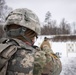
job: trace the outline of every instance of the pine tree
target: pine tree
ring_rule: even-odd
[[[49,25],[51,22],[51,13],[48,11],[45,16],[45,21],[44,19],[45,24]]]

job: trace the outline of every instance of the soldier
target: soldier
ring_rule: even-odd
[[[45,50],[42,50],[39,48],[35,46],[34,45],[35,40],[40,33],[40,24],[38,18],[31,10],[24,8],[22,9],[16,9],[9,13],[8,17],[7,15],[5,26],[4,29],[7,36],[7,38],[1,40],[0,42],[4,44],[5,44],[1,50],[0,53],[1,51],[0,58],[0,71],[1,71],[0,75],[43,75],[48,74],[48,72],[44,73],[44,67],[46,67],[47,63],[51,63],[52,60],[54,63],[53,57],[51,57],[49,56],[49,52],[48,52],[44,49],[46,49],[45,45],[43,49]],[[54,72],[57,72],[58,71],[58,74],[57,75],[61,72],[60,71],[61,68],[56,68],[55,70]],[[56,62],[53,67],[55,68]],[[52,72],[51,69],[50,72]],[[48,46],[47,49],[48,51]],[[6,70],[6,74],[5,72]],[[48,60],[50,61],[47,61]],[[51,68],[51,65],[50,66]],[[57,69],[59,70],[57,70],[56,69]]]
[[[9,13],[9,14],[6,19],[6,23],[5,24],[4,29],[7,36],[7,38],[3,39],[2,38],[0,42],[4,44],[5,44],[1,50],[2,51],[0,57],[0,75],[38,75],[41,74],[43,66],[42,63],[44,64],[45,62],[45,57],[44,52],[40,51],[40,49],[38,47],[34,46],[33,45],[35,41],[35,38],[37,38],[37,35],[40,34],[40,24],[38,18],[31,10],[25,8],[21,9],[16,9]],[[34,66],[38,66],[37,70]],[[9,47],[8,45],[10,44],[11,46]],[[44,61],[39,61],[39,60],[43,60]],[[38,56],[39,54],[40,56],[40,57]],[[7,71],[6,69],[7,67]],[[5,73],[6,70],[6,74]],[[42,54],[44,55],[41,55]]]
[[[43,69],[42,75],[59,75],[61,73],[62,67],[60,59],[58,58],[56,54],[54,54],[53,49],[52,51],[51,46],[47,37],[45,37],[43,42],[42,43],[40,47],[45,53],[46,55],[46,60],[47,58],[46,63]]]
[[[49,42],[47,37],[44,37],[44,41],[42,43],[40,47],[41,49],[45,48],[42,46],[48,45],[50,49],[51,47],[51,46]]]

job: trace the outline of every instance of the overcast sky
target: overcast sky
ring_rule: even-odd
[[[7,5],[13,8],[13,9],[20,8],[28,8],[32,10],[34,11],[32,12],[35,12],[38,16],[41,22],[43,22],[45,18],[45,15],[47,11],[50,11],[52,15],[52,19],[54,20],[58,20],[57,21],[59,24],[63,17],[64,19],[65,17],[66,21],[70,22],[68,23],[75,22],[76,22],[76,0],[5,0]]]

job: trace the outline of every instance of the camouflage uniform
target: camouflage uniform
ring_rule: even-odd
[[[33,75],[33,71],[34,63],[33,65],[34,59],[34,55],[35,49],[31,47],[23,42],[17,39],[13,39],[19,44],[19,47],[16,52],[11,58],[8,63],[7,71],[6,74],[9,75]]]
[[[19,35],[21,35],[23,38],[31,43],[31,40],[27,38],[29,37],[24,36],[24,32],[26,31],[26,28],[30,29],[36,33],[37,35],[40,34],[40,26],[38,18],[32,11],[25,8],[26,9],[17,9],[11,12],[10,13],[7,17],[6,20],[5,26],[4,28],[6,32],[6,34],[8,37],[9,41],[7,41],[7,45],[9,43],[16,45],[17,49],[17,50],[11,58],[9,59],[7,67],[6,75],[41,75],[43,67],[44,67],[46,59],[45,54],[45,52],[40,50],[38,47],[32,46],[27,45],[27,44],[20,40],[16,38],[13,38]],[[9,26],[13,24],[16,25],[18,25],[22,28],[14,29],[10,29],[9,31]]]

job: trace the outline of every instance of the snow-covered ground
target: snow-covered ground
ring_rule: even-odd
[[[62,71],[60,75],[76,75],[76,57],[70,57],[68,58],[60,58],[62,63]]]

